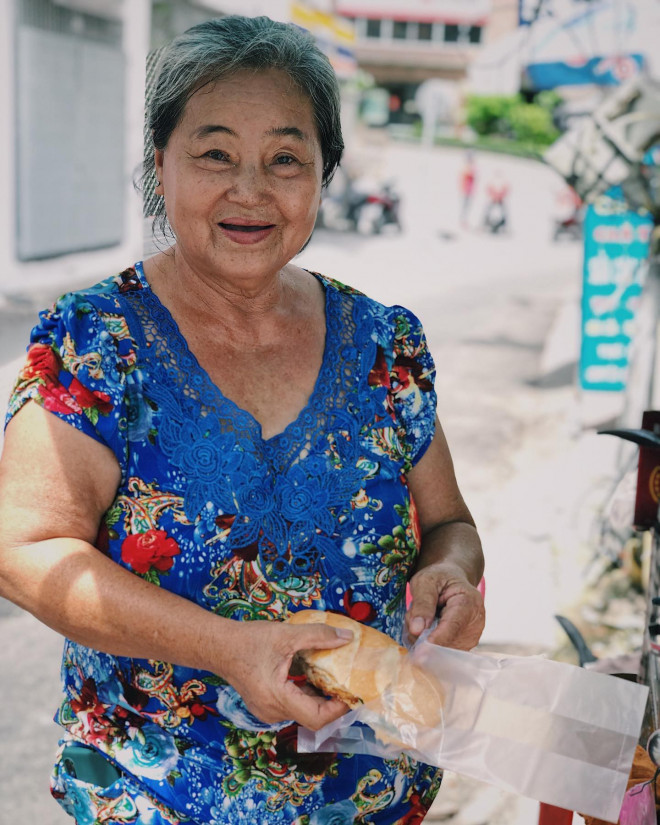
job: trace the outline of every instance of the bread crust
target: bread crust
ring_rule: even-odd
[[[395,678],[401,661],[408,651],[384,633],[339,614],[324,611],[304,610],[293,614],[288,621],[293,624],[319,623],[352,631],[353,639],[339,648],[306,650],[298,652],[297,660],[309,681],[326,695],[338,698],[351,707],[377,699],[390,682]]]
[[[295,658],[310,683],[327,695],[338,698],[352,708],[366,702],[381,718],[383,724],[375,728],[378,737],[386,743],[406,747],[413,743],[404,743],[397,735],[401,725],[412,725],[421,728],[434,728],[442,724],[444,692],[437,680],[411,662],[407,650],[384,633],[339,614],[324,611],[304,610],[292,615],[288,621],[293,624],[318,623],[353,631],[353,640],[338,648],[301,650]]]

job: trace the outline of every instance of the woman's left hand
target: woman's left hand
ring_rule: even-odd
[[[463,570],[456,564],[441,561],[429,565],[418,571],[410,580],[412,602],[406,616],[406,625],[410,639],[415,639],[439,617],[438,623],[427,639],[432,643],[456,649],[469,650],[476,646],[485,626],[485,611],[483,599],[478,589],[469,582]]]

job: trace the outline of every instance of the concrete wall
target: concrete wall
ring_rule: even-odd
[[[143,109],[144,65],[149,42],[151,0],[99,0],[71,3],[72,7],[99,16],[106,15],[122,23],[123,39],[122,46],[125,58],[125,129],[116,138],[124,141],[124,165],[122,180],[125,201],[123,230],[120,244],[106,249],[73,253],[40,260],[19,261],[16,247],[16,184],[15,173],[17,157],[16,100],[16,58],[15,29],[20,0],[3,0],[8,9],[0,17],[0,110],[6,115],[0,119],[0,190],[0,295],[17,293],[51,283],[61,284],[65,288],[91,283],[124,267],[140,257],[143,245],[140,196],[134,191],[132,181],[135,169],[141,161],[143,149]]]

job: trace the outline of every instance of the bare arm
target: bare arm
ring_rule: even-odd
[[[483,601],[476,587],[483,575],[484,561],[480,541],[471,515],[459,491],[448,446],[439,423],[437,423],[435,436],[426,453],[408,475],[409,486],[419,514],[422,537],[421,549],[415,573],[410,582],[413,601],[406,617],[408,632],[414,638],[432,623],[439,610],[441,619],[429,638],[435,643],[468,650],[476,645],[483,630],[485,619]]]
[[[102,516],[115,498],[121,472],[112,451],[44,410],[33,402],[28,402],[7,427],[0,469],[0,594],[27,610],[55,630],[80,643],[114,655],[161,660],[217,673],[235,687],[254,714],[267,723],[291,719],[316,729],[346,711],[344,704],[306,695],[286,679],[294,652],[303,648],[340,646],[346,640],[324,625],[291,626],[278,622],[239,622],[219,617],[186,599],[143,580],[106,557],[93,546]]]

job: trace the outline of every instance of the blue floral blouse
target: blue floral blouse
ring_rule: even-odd
[[[258,421],[224,396],[198,364],[169,313],[152,292],[139,264],[87,290],[64,295],[33,330],[27,358],[10,401],[7,421],[30,399],[112,450],[121,469],[121,484],[101,524],[96,544],[99,551],[142,578],[235,621],[281,620],[300,609],[314,608],[345,613],[400,640],[405,608],[405,588],[420,547],[419,525],[405,476],[432,441],[435,423],[434,367],[419,320],[402,306],[388,307],[317,273],[326,295],[326,342],[322,365],[311,398],[296,420],[281,433],[264,441]],[[336,754],[297,755],[295,725],[266,726],[251,715],[234,689],[216,675],[158,661],[111,656],[66,639],[62,665],[63,699],[55,720],[65,729],[64,741],[77,741],[95,749],[122,771],[120,779],[107,789],[74,781],[58,761],[51,791],[79,822],[176,823],[234,823],[246,820],[301,825],[421,822],[439,787],[439,771],[402,756],[396,760]]]

